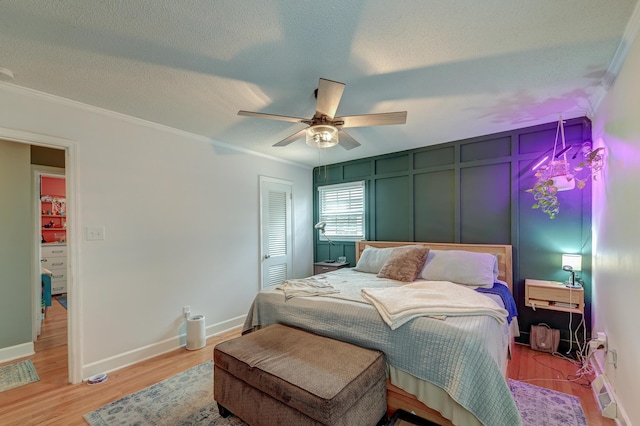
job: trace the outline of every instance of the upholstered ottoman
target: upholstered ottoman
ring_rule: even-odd
[[[280,324],[276,324],[216,345],[214,349],[214,396],[221,414],[225,417],[232,413],[252,426],[267,425],[376,425],[386,415],[386,373],[384,357],[381,352],[367,349]]]

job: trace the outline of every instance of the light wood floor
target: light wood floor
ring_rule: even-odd
[[[81,425],[86,424],[82,416],[87,413],[117,399],[140,390],[208,360],[212,359],[213,347],[219,342],[239,335],[239,329],[208,339],[206,348],[195,351],[180,349],[114,372],[109,373],[107,382],[92,386],[85,383],[76,385],[67,384],[67,328],[66,311],[55,299],[47,314],[40,337],[36,345],[36,354],[31,358],[40,377],[40,381],[0,393],[0,425]],[[509,377],[580,397],[589,426],[614,425],[613,421],[601,417],[586,380],[580,381],[585,386],[565,380],[576,372],[577,367],[570,362],[531,350],[527,346],[516,345],[514,356],[509,368]]]

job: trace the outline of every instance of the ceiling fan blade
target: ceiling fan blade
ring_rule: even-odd
[[[333,120],[341,99],[345,87],[344,83],[337,82],[320,78],[317,93],[317,98],[316,115],[326,116],[331,120]]]
[[[277,143],[272,146],[276,147],[280,147],[285,146],[291,143],[300,138],[305,134],[306,128],[305,128],[291,135]]]
[[[343,130],[342,129],[339,133],[339,145],[345,149],[348,150],[355,148],[361,145],[361,144]]]
[[[336,117],[333,121],[343,121],[344,123],[341,127],[345,128],[375,126],[382,125],[405,124],[407,115],[406,110],[401,112],[380,113],[374,114],[358,115],[352,116]]]
[[[237,115],[243,116],[254,117],[273,120],[292,122],[300,122],[311,121],[309,119],[290,116],[286,116],[262,113],[247,111],[240,110]]]

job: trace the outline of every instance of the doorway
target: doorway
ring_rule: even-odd
[[[66,317],[67,303],[67,279],[68,273],[66,207],[66,181],[64,168],[34,165],[34,152],[43,152],[39,147],[31,147],[32,155],[32,192],[35,198],[34,203],[37,208],[35,222],[35,239],[34,243],[39,249],[36,261],[40,261],[41,275],[34,277],[34,306],[32,331],[34,335],[34,344],[40,335],[42,326],[51,322],[47,316],[50,307],[55,303],[59,303],[65,310],[55,309]],[[62,150],[50,150],[53,156],[64,154]]]
[[[78,266],[74,259],[74,249],[79,243],[77,232],[76,209],[76,171],[74,166],[76,157],[77,147],[75,142],[67,139],[19,130],[0,127],[0,139],[34,147],[50,148],[63,152],[65,168],[64,172],[67,190],[67,228],[68,268],[69,273],[67,281],[68,309],[66,313],[68,381],[73,384],[82,382],[82,357],[79,348],[80,344],[81,305],[76,295],[80,293],[80,281],[74,278],[78,276]],[[39,293],[31,298],[32,302],[40,301],[41,285],[40,244],[33,243],[31,253],[31,275],[34,281],[37,279]],[[35,231],[38,209],[34,203],[32,209],[33,217],[33,228]],[[36,293],[36,283],[29,288],[34,289],[29,293]],[[35,191],[32,191],[35,200]],[[34,242],[36,237],[32,236]]]

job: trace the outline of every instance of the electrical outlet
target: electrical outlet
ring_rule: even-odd
[[[598,332],[594,335],[592,335],[592,339],[589,342],[590,353],[593,353],[599,349],[604,349],[605,353],[606,353],[608,349],[607,344],[607,335],[603,332]]]
[[[87,227],[86,232],[86,237],[88,241],[95,241],[104,240],[105,238],[105,231],[104,227]]]
[[[607,343],[607,337],[605,333],[603,332],[597,332],[597,340],[601,343],[606,347]]]
[[[597,336],[596,339],[598,343],[598,348],[603,348],[606,352],[608,349],[607,335],[603,332],[597,332]]]

